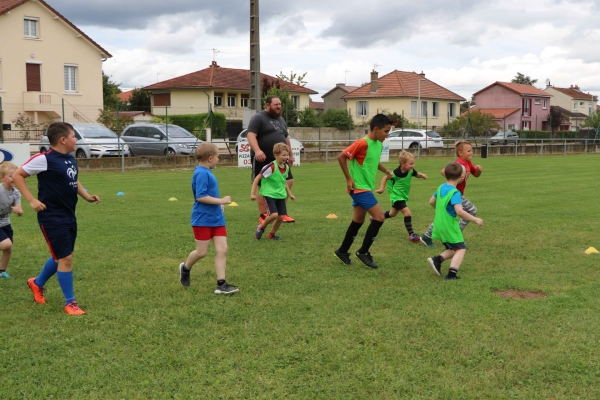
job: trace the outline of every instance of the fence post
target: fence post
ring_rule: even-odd
[[[64,103],[64,99],[60,99],[62,100],[62,122],[65,122],[65,118]]]
[[[543,150],[544,140],[542,137],[541,142],[540,156],[543,156]]]
[[[326,141],[326,150],[325,148],[326,154],[325,162],[327,165],[328,161],[328,143],[330,142]]]
[[[565,140],[564,135],[563,133],[564,148],[564,154],[566,157],[566,138]]]
[[[0,96],[0,139],[1,143],[4,143],[4,139],[3,122],[3,114],[2,103],[2,99]]]
[[[164,155],[168,155],[169,154],[168,147],[169,149],[169,145],[168,124],[168,106],[169,105],[165,104],[165,122],[166,140],[166,154]]]

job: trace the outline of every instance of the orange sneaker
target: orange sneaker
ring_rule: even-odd
[[[72,302],[65,306],[64,310],[67,314],[72,315],[82,315],[86,314],[77,304],[74,300],[73,302]]]
[[[34,299],[35,302],[39,304],[46,304],[46,302],[44,296],[44,288],[40,287],[35,284],[35,278],[37,277],[33,277],[29,279],[28,279],[27,283],[29,287],[33,293]]]
[[[289,215],[284,215],[283,222],[286,223],[294,223],[295,221],[295,219],[291,217],[287,216]]]

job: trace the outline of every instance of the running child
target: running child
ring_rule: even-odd
[[[2,182],[0,190],[0,251],[2,251],[2,255],[0,258],[0,278],[11,278],[6,270],[12,254],[13,238],[13,231],[11,226],[10,215],[13,211],[19,217],[23,215],[21,203],[21,195],[18,189],[14,188],[12,177],[18,166],[10,162],[3,162],[0,166],[0,178]]]
[[[387,190],[390,196],[390,200],[392,204],[392,210],[384,212],[385,219],[395,217],[400,211],[404,216],[404,224],[409,236],[410,241],[416,243],[420,241],[420,236],[413,232],[412,223],[412,215],[407,205],[410,192],[412,177],[426,179],[428,175],[417,172],[414,168],[415,159],[411,153],[403,150],[399,155],[399,167],[394,170],[392,176],[385,175],[382,180],[380,188],[375,192],[379,194],[383,193],[385,187],[387,184]]]
[[[282,142],[274,144],[273,151],[275,161],[271,162],[262,168],[261,172],[254,179],[251,191],[250,199],[254,201],[257,197],[257,189],[260,182],[260,194],[264,197],[268,211],[268,215],[258,226],[255,232],[255,238],[259,241],[269,224],[274,223],[267,238],[273,240],[283,240],[276,234],[287,213],[286,200],[288,197],[293,201],[295,198],[286,182],[289,171],[289,167],[287,163],[290,156],[290,149],[288,145]]]
[[[466,169],[459,162],[449,162],[444,169],[444,172],[447,182],[442,184],[430,199],[430,205],[435,208],[435,216],[432,237],[441,240],[445,247],[445,249],[441,254],[427,259],[432,268],[437,275],[441,277],[441,269],[442,263],[446,260],[450,260],[450,266],[449,271],[445,279],[450,280],[461,279],[457,274],[466,253],[466,247],[458,219],[461,218],[466,221],[475,222],[478,226],[483,226],[483,220],[474,216],[463,210],[461,194],[456,188],[466,177]]]

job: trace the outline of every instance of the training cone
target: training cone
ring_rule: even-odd
[[[589,247],[585,252],[585,254],[591,254],[600,253],[598,250],[593,247]]]
[[[328,215],[327,216],[326,218],[330,219],[334,219],[338,218],[337,215],[336,215],[332,213]]]
[[[238,206],[239,205],[235,202],[232,202],[228,205],[232,207]]]
[[[119,192],[118,191],[117,196],[124,196],[124,193],[123,192]]]
[[[167,200],[169,201],[176,201],[178,200],[174,197],[172,197]]]

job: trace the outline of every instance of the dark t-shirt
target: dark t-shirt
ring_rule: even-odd
[[[259,112],[251,118],[248,127],[248,132],[255,132],[259,148],[264,152],[266,157],[265,164],[274,160],[273,150],[274,144],[281,142],[286,143],[286,139],[288,135],[286,121],[281,117],[273,118],[264,110]]]

